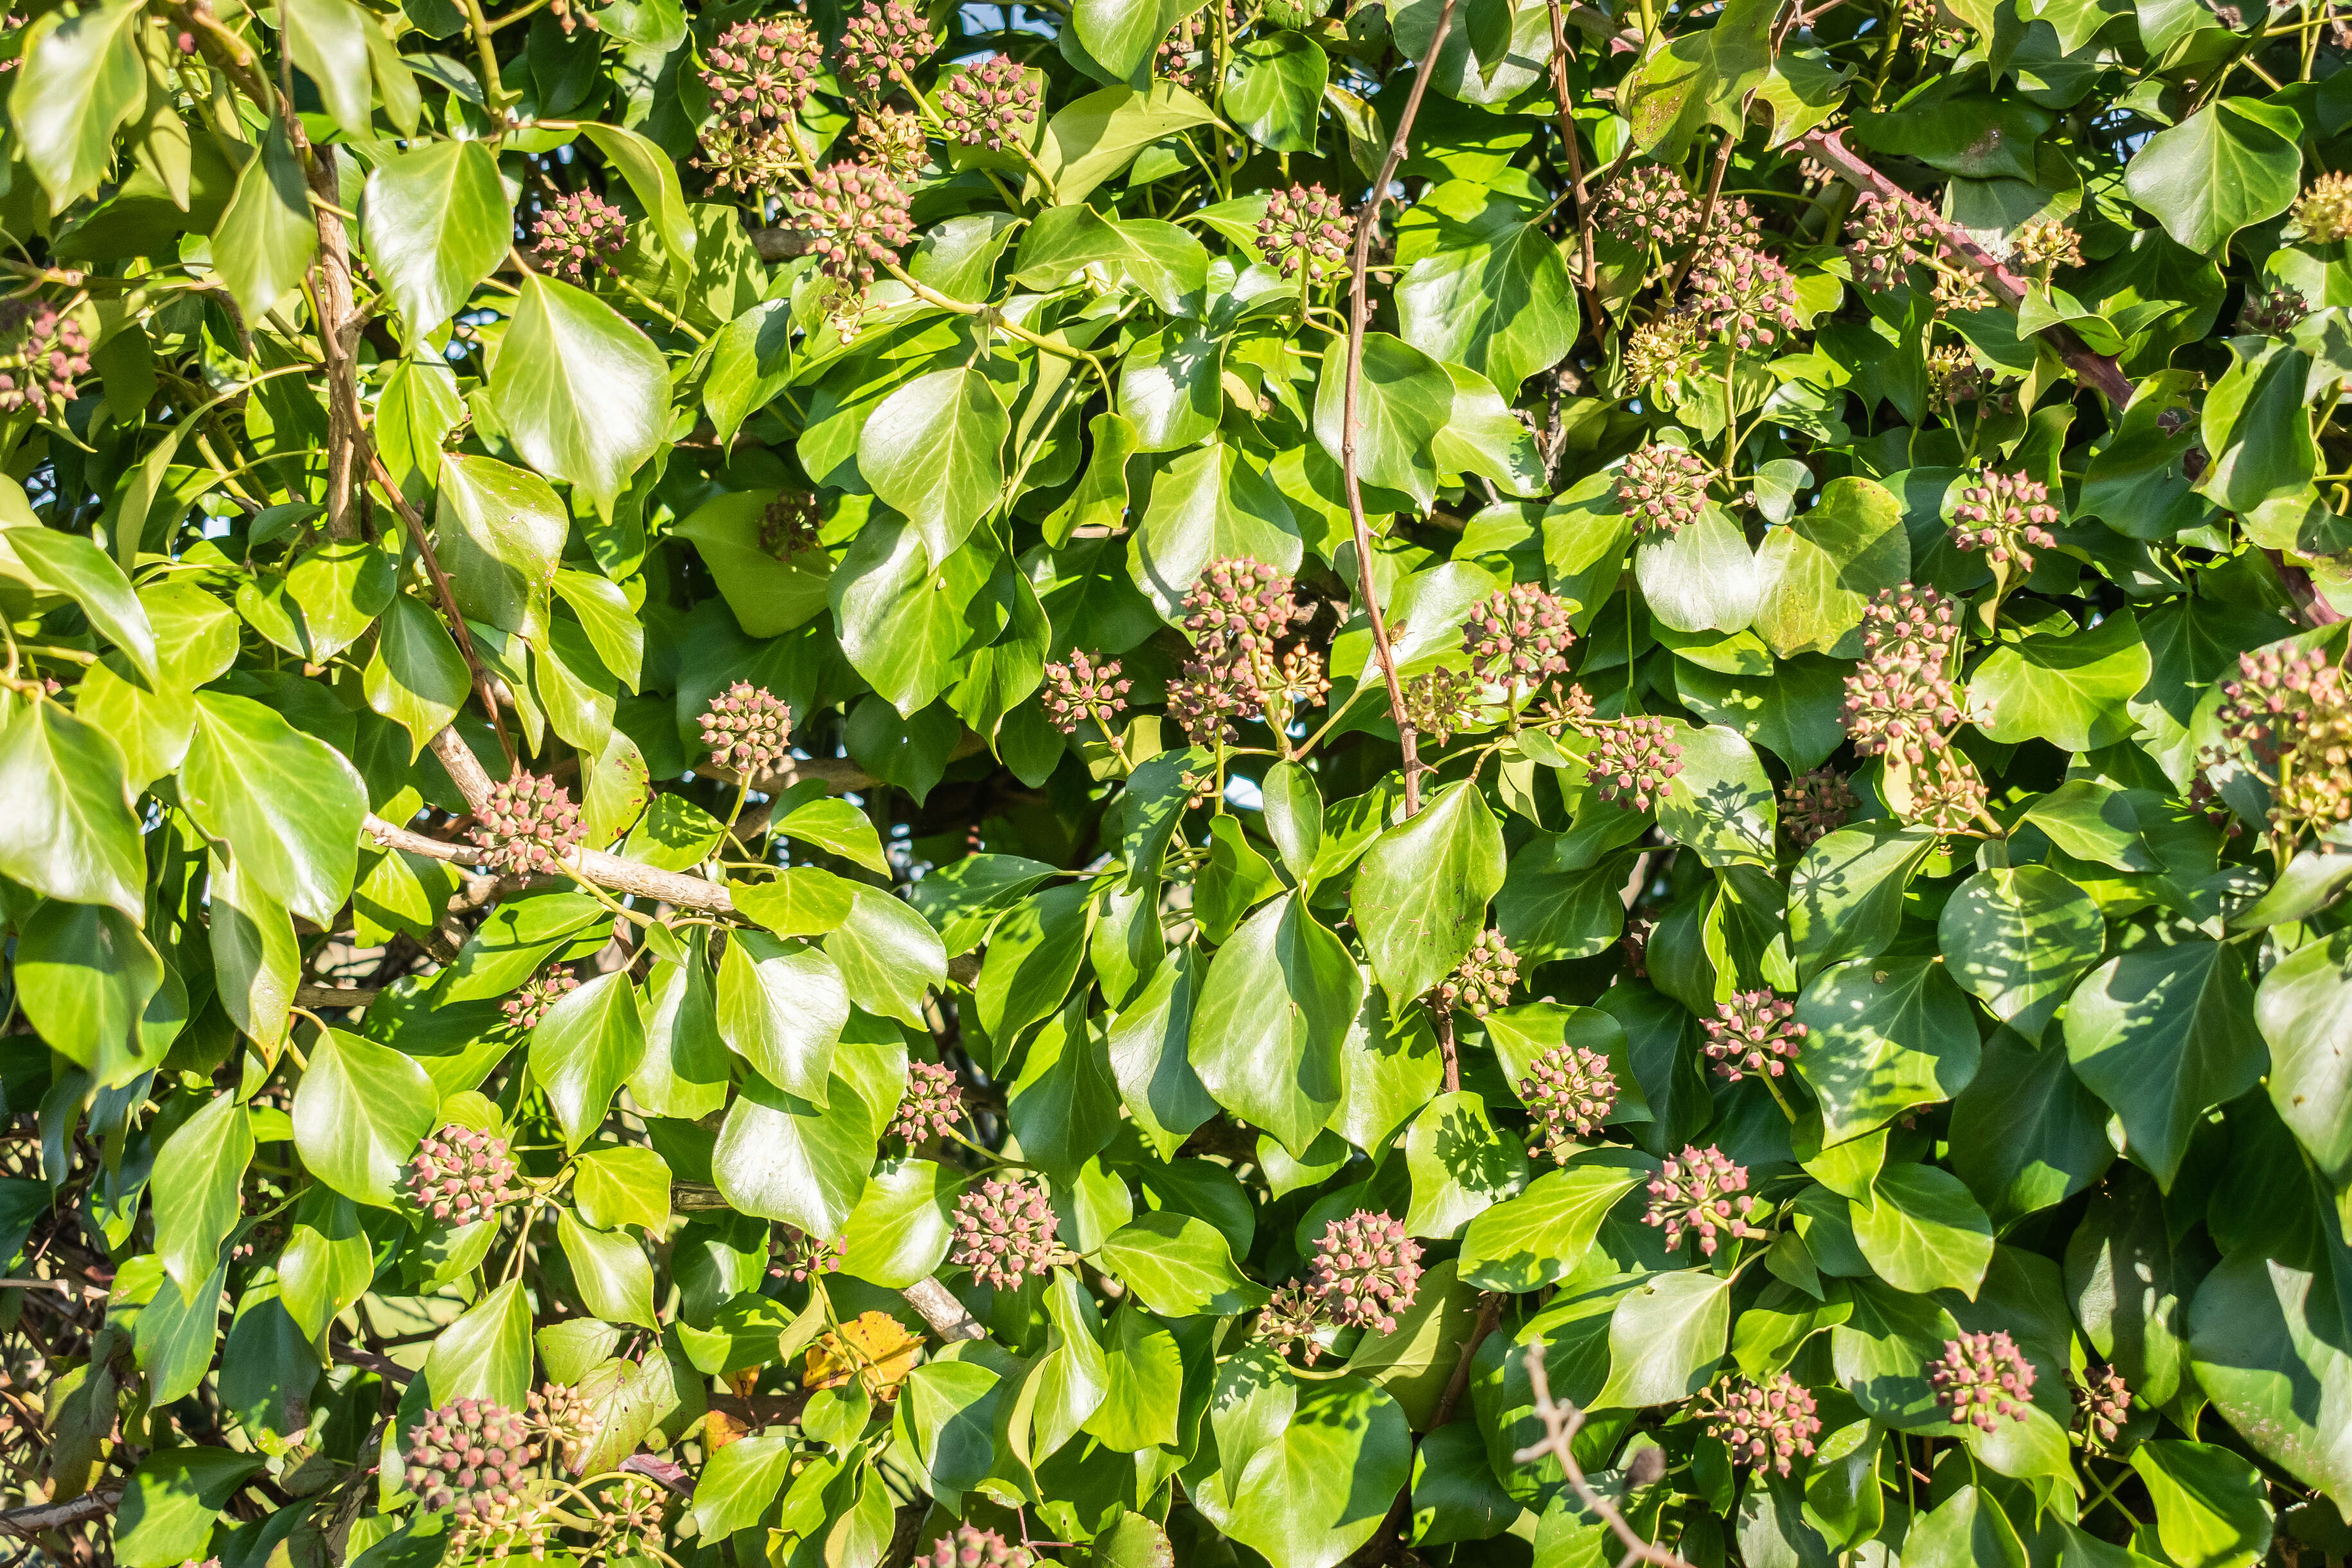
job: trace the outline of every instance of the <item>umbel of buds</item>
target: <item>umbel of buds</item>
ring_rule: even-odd
[[[1007,141],[1021,142],[1021,127],[1035,121],[1040,93],[1021,65],[1002,52],[982,62],[951,73],[940,84],[938,94],[942,127],[950,139],[964,144],[1000,150]]]
[[[1478,721],[1478,700],[1484,684],[1476,677],[1465,672],[1438,668],[1406,681],[1402,687],[1404,721],[1417,732],[1441,746]]]
[[[1950,731],[1960,720],[1959,698],[1954,684],[1937,668],[1879,668],[1865,661],[1847,676],[1843,719],[1859,755],[1892,754],[1916,766],[1931,752],[1948,746]]]
[[[2049,487],[2021,472],[1988,471],[1965,489],[1955,510],[1954,544],[1963,551],[1985,551],[1997,565],[2014,559],[2021,570],[2031,570],[2034,559],[2031,549],[2053,549],[2057,542],[2047,527],[2059,520],[2056,509],[2048,504]]]
[[[1697,224],[1698,209],[1678,172],[1664,165],[1644,163],[1630,167],[1607,184],[1598,204],[1601,226],[1614,237],[1637,247],[1654,246],[1670,251],[1690,237]]]
[[[1012,1545],[997,1531],[959,1523],[951,1531],[938,1538],[914,1562],[914,1568],[1031,1568],[1035,1559],[1026,1548]]]
[[[1319,1301],[1297,1281],[1291,1281],[1276,1288],[1257,1320],[1255,1333],[1279,1354],[1286,1356],[1293,1349],[1303,1350],[1307,1365],[1313,1366],[1319,1358],[1321,1347],[1314,1337],[1322,1320]]]
[[[1843,774],[1825,766],[1794,776],[1780,793],[1780,820],[1792,845],[1801,851],[1844,825],[1860,803]]]
[[[410,1200],[430,1217],[463,1226],[486,1217],[500,1205],[523,1196],[505,1137],[452,1124],[425,1138],[406,1167],[405,1190]]]
[[[469,832],[486,864],[520,875],[558,873],[563,858],[578,845],[584,832],[578,806],[551,776],[530,773],[518,766],[509,779],[494,787]]]
[[[1271,652],[1276,641],[1310,616],[1312,610],[1296,597],[1293,580],[1270,563],[1246,557],[1213,559],[1184,597],[1182,627],[1202,657],[1213,661],[1230,658],[1253,659]]]
[[[1705,259],[1693,269],[1694,304],[1712,332],[1740,351],[1778,343],[1782,334],[1798,331],[1802,325],[1797,314],[1797,297],[1792,279],[1780,263],[1755,249],[1735,248]]]
[[[896,264],[898,250],[914,240],[908,196],[896,181],[881,168],[856,163],[836,163],[815,172],[807,189],[793,192],[791,199],[802,218],[821,236],[817,251],[821,271],[841,282],[861,285],[872,281],[876,262]]]
[[[1519,1082],[1518,1093],[1540,1132],[1539,1146],[1564,1162],[1571,1149],[1573,1137],[1589,1136],[1601,1126],[1614,1108],[1619,1089],[1606,1056],[1591,1048],[1562,1042],[1547,1047],[1529,1063],[1528,1075]]]
[[[2352,681],[2320,651],[2269,647],[2241,656],[2241,680],[2224,683],[2219,717],[2231,742],[2245,751],[2272,788],[2271,822],[2278,831],[2291,835],[2306,828],[2324,830],[2352,818]]]
[[[1637,534],[1670,536],[1698,518],[1705,504],[1709,465],[1687,448],[1655,442],[1644,444],[1627,456],[1617,475],[1613,491],[1621,511],[1631,518]]]
[[[1739,993],[1717,1005],[1716,1017],[1704,1022],[1707,1039],[1705,1049],[1719,1075],[1735,1083],[1747,1074],[1782,1076],[1800,1050],[1809,1028],[1793,1019],[1794,1005],[1767,989]]]
[[[1681,772],[1681,745],[1671,738],[1676,731],[1671,721],[1656,716],[1640,715],[1622,719],[1599,728],[1588,761],[1590,787],[1597,800],[1637,810],[1648,811],[1661,799],[1667,784]]]
[[[1510,992],[1517,980],[1519,960],[1498,930],[1490,928],[1481,931],[1469,951],[1453,972],[1432,990],[1431,1002],[1440,1013],[1460,1008],[1478,1017],[1507,1004]]]
[[[1566,671],[1565,652],[1574,637],[1566,603],[1537,584],[1525,583],[1496,590],[1482,599],[1470,615],[1463,634],[1463,646],[1477,676],[1494,684],[1536,686],[1547,676]]]
[[[789,707],[767,690],[740,680],[711,701],[699,720],[702,739],[715,765],[733,770],[748,778],[765,776],[790,754],[791,726]]]
[[[2011,240],[2012,259],[2041,272],[2045,279],[2050,271],[2060,266],[2081,266],[2084,260],[2079,234],[2064,221],[2052,220],[2029,223],[2020,228]]]
[[[1297,278],[1303,269],[1308,282],[1319,283],[1344,266],[1351,236],[1340,202],[1320,184],[1274,189],[1258,226],[1255,245],[1262,258],[1286,279]]]
[[[706,53],[698,75],[709,92],[713,114],[720,121],[747,130],[795,118],[809,94],[821,61],[821,44],[808,22],[799,16],[738,21],[723,30]]]
[[[886,83],[912,71],[929,58],[937,46],[920,9],[898,0],[866,0],[858,11],[848,18],[838,48],[839,77],[844,86],[872,100],[887,95]]]
[[[1943,669],[1962,632],[1954,601],[1933,586],[1916,586],[1907,582],[1879,592],[1864,611],[1863,639],[1868,663],[1901,665],[1905,669]]]
[[[1629,390],[1660,385],[1673,391],[1696,372],[1699,352],[1697,319],[1689,309],[1677,309],[1635,329],[1623,344],[1622,367]]]
[[[907,1085],[890,1127],[890,1133],[911,1145],[950,1134],[962,1113],[962,1092],[953,1069],[941,1063],[910,1061]]]
[[[537,1457],[523,1416],[499,1405],[467,1396],[429,1410],[408,1440],[406,1485],[430,1510],[450,1510],[463,1521],[491,1517],[514,1500],[525,1469]]]
[[[2319,175],[2299,198],[2293,210],[2292,226],[2305,239],[2321,244],[2334,243],[2352,236],[2352,174],[2329,173]]]
[[[1929,752],[1925,762],[1912,773],[1910,805],[1899,814],[1907,824],[1924,826],[1946,836],[1969,830],[1989,807],[1989,791],[1974,764],[1959,751],[1948,748]]]
[[[1065,1255],[1056,1239],[1056,1220],[1043,1183],[1032,1177],[1015,1176],[1005,1178],[990,1177],[961,1196],[954,1226],[952,1262],[970,1268],[977,1279],[1001,1289],[1018,1289],[1027,1279],[1045,1276]]]
[[[1237,740],[1233,720],[1256,718],[1263,710],[1263,697],[1258,688],[1247,679],[1246,664],[1210,664],[1196,659],[1184,664],[1184,675],[1167,683],[1167,713],[1194,745],[1211,746]]]
[[[2287,338],[2309,312],[2309,304],[2300,290],[2285,283],[2276,283],[2265,289],[2249,289],[2242,308],[2240,325],[2244,332]]]
[[[1048,662],[1044,666],[1045,687],[1043,703],[1049,719],[1066,734],[1076,734],[1083,721],[1091,721],[1108,732],[1127,706],[1126,696],[1133,682],[1122,677],[1121,664],[1115,658],[1097,661],[1084,649],[1074,649],[1068,663]]]
[[[860,111],[851,133],[858,148],[866,155],[862,161],[872,163],[898,178],[912,178],[922,170],[929,160],[928,135],[919,114],[886,106]]]
[[[1859,197],[1849,218],[1846,252],[1857,287],[1882,292],[1906,281],[1909,266],[1921,258],[1921,248],[1934,246],[1937,226],[1931,216],[1908,194],[1898,193],[1886,200],[1866,191]]]
[[[563,195],[542,211],[535,233],[534,258],[543,268],[583,282],[595,268],[625,247],[626,220],[620,208],[586,191]]]
[[[517,992],[501,1002],[501,1009],[510,1027],[526,1031],[536,1027],[550,1008],[563,995],[578,988],[580,981],[570,970],[558,966],[536,974]]]
[[[552,1383],[530,1393],[526,1401],[529,1429],[545,1453],[557,1459],[565,1469],[577,1473],[580,1458],[597,1426],[591,1405],[572,1386]]]
[[[2022,1419],[2036,1373],[2007,1331],[1965,1334],[1958,1340],[1946,1342],[1944,1355],[1929,1364],[1927,1380],[1937,1402],[1954,1425],[1971,1424],[1988,1434],[1996,1431],[2001,1419]]]
[[[1711,1258],[1717,1249],[1719,1235],[1758,1239],[1768,1234],[1748,1223],[1755,1212],[1757,1199],[1746,1194],[1748,1173],[1713,1145],[1704,1150],[1686,1145],[1681,1155],[1666,1159],[1658,1176],[1647,1185],[1650,1200],[1645,1223],[1664,1228],[1666,1249],[1680,1250],[1685,1233],[1696,1235],[1701,1252]]]
[[[781,1225],[772,1233],[768,1277],[783,1279],[796,1284],[837,1270],[845,1257],[845,1240],[825,1241],[788,1225]]]
[[[0,411],[12,413],[26,407],[58,409],[75,398],[77,378],[89,373],[89,341],[79,322],[44,299],[0,300]]]
[[[1822,1430],[1813,1396],[1783,1371],[1757,1383],[1742,1379],[1701,1392],[1699,1405],[1708,1435],[1727,1444],[1735,1460],[1760,1475],[1770,1469],[1786,1478],[1795,1459],[1814,1454],[1813,1437]]]
[[[810,493],[784,490],[773,498],[761,510],[759,541],[761,551],[780,562],[820,546],[821,521],[817,499]]]
[[[2125,1380],[2112,1365],[2095,1377],[2086,1375],[2084,1383],[2072,1391],[2088,1447],[2103,1448],[2113,1445],[2130,1413],[2132,1397]]]
[[[1422,1247],[1407,1236],[1402,1223],[1387,1214],[1360,1210],[1347,1218],[1329,1221],[1316,1246],[1307,1278],[1307,1289],[1333,1321],[1346,1326],[1365,1326],[1385,1334],[1397,1328],[1396,1313],[1412,1306],[1417,1293]]]

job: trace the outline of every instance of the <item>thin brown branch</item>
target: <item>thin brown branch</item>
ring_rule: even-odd
[[[1357,453],[1360,388],[1369,310],[1367,282],[1371,241],[1395,175],[1404,158],[1412,130],[1454,18],[1456,0],[1443,0],[1433,35],[1425,49],[1385,157],[1358,218],[1350,270],[1350,309],[1343,378],[1341,468],[1364,606],[1401,744],[1405,816],[1414,815],[1420,807],[1419,763],[1415,731],[1408,720],[1394,654],[1379,601],[1369,525],[1362,500]]]
[[[1569,54],[1561,0],[1548,0],[1552,52],[1550,69],[1558,110],[1559,130],[1570,172],[1570,221],[1579,237],[1580,256],[1577,285],[1583,299],[1587,321],[1597,330],[1602,316],[1592,295],[1597,284],[1597,248],[1589,221],[1589,195],[1582,165],[1580,147],[1574,122],[1567,70]]]
[[[328,388],[327,534],[346,540],[358,534],[359,453],[365,442],[353,355],[361,325],[354,307],[350,254],[343,224],[335,208],[339,195],[334,147],[312,147],[306,166],[320,249],[312,269],[315,310]]]
[[[1674,299],[1703,249],[1718,204],[1722,185],[1729,164],[1740,137],[1738,131],[1726,131],[1696,226],[1694,242],[1679,262],[1664,291],[1662,310],[1671,309]]]
[[[1506,1298],[1496,1292],[1481,1292],[1471,1334],[1464,1341],[1455,1367],[1432,1416],[1431,1431],[1449,1424],[1468,1387],[1475,1356],[1485,1340],[1498,1326]]]
[[[1585,1421],[1585,1412],[1566,1400],[1555,1401],[1549,1393],[1544,1342],[1538,1337],[1525,1349],[1525,1364],[1530,1382],[1534,1414],[1545,1426],[1546,1436],[1512,1456],[1518,1464],[1532,1463],[1549,1454],[1559,1463],[1571,1488],[1587,1510],[1598,1516],[1627,1549],[1627,1561],[1644,1561],[1659,1568],[1693,1568],[1675,1552],[1645,1539],[1633,1530],[1615,1506],[1593,1489],[1573,1454],[1572,1440]]]
[[[519,755],[509,735],[496,695],[496,688],[475,647],[467,622],[457,606],[451,584],[436,554],[426,527],[392,478],[376,450],[362,431],[358,438],[365,452],[376,482],[403,520],[433,583],[454,637],[472,675],[478,697],[490,719],[511,766]]]
[[[2114,358],[2093,352],[2072,329],[2063,324],[2050,326],[2038,334],[2083,383],[2099,393],[2118,413],[2129,404],[2134,391],[2132,381]],[[1926,213],[1949,253],[1979,276],[1990,291],[2007,308],[2015,310],[2027,298],[2030,283],[1958,229],[1930,211]],[[1797,143],[1805,153],[1851,184],[1885,200],[1895,200],[1905,195],[1891,181],[1843,144],[1840,130],[1811,132]],[[2344,618],[2315,588],[2306,571],[2277,551],[2263,551],[2303,622],[2313,626],[2330,625]]]

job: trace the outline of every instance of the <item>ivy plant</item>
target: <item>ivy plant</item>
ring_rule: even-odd
[[[423,1568],[505,1558],[689,1568],[1077,1565],[2236,1568],[2352,1551],[2352,24],[2331,0],[32,0],[0,30],[0,923],[6,963],[0,1044],[0,1532],[91,1568]]]

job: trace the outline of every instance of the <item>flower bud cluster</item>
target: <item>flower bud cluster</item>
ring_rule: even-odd
[[[1939,834],[1949,835],[1970,831],[1989,808],[1990,793],[1973,762],[1955,748],[1931,752],[1911,775],[1911,802],[1900,815],[1906,824],[1929,827]]]
[[[2241,310],[2240,327],[2244,333],[2287,338],[2309,312],[2309,304],[2300,290],[2284,282],[2275,282],[2265,289],[2249,289]]]
[[[44,299],[0,300],[0,412],[14,413],[27,406],[55,411],[76,398],[76,379],[90,373],[89,343],[79,321]]]
[[[488,1401],[462,1397],[428,1411],[408,1439],[406,1484],[428,1510],[452,1510],[462,1521],[484,1518],[516,1499],[526,1469],[538,1457],[522,1415]]]
[[[1861,756],[1892,754],[1914,765],[1949,744],[1949,732],[1963,718],[1958,689],[1944,671],[1943,661],[1925,650],[1895,646],[1860,662],[1846,677],[1843,721]]]
[[[1728,1446],[1734,1460],[1759,1475],[1770,1470],[1787,1478],[1796,1459],[1814,1454],[1813,1439],[1822,1429],[1813,1396],[1785,1372],[1771,1374],[1759,1383],[1741,1379],[1701,1392],[1699,1405],[1707,1434]]]
[[[1757,346],[1771,347],[1801,327],[1794,282],[1782,264],[1756,250],[1736,247],[1706,259],[1693,268],[1694,304],[1711,332],[1742,352]]]
[[[819,234],[820,268],[826,275],[845,283],[870,283],[876,262],[896,263],[898,250],[914,241],[908,195],[886,171],[866,164],[837,163],[817,171],[805,190],[793,192],[792,200],[801,217]]]
[[[406,1196],[431,1218],[463,1226],[488,1216],[499,1206],[520,1199],[525,1194],[516,1180],[518,1172],[504,1137],[452,1123],[425,1137],[407,1165],[404,1180]]]
[[[1909,267],[1938,248],[1937,220],[1914,197],[1899,192],[1885,199],[1867,191],[1859,197],[1848,219],[1846,253],[1856,287],[1874,291],[1886,290],[1907,281]]]
[[[958,1524],[914,1559],[912,1568],[1032,1568],[1035,1557],[1025,1548],[1010,1545],[999,1532],[967,1524]]]
[[[1648,1183],[1649,1204],[1644,1221],[1664,1229],[1665,1248],[1679,1251],[1686,1233],[1696,1237],[1701,1252],[1711,1258],[1718,1248],[1718,1236],[1761,1239],[1767,1233],[1748,1223],[1756,1212],[1757,1199],[1746,1194],[1748,1172],[1713,1145],[1704,1150],[1687,1144],[1680,1155],[1666,1159],[1658,1176]]]
[[[1008,140],[1016,143],[1023,140],[1022,127],[1035,121],[1041,96],[1038,87],[1018,62],[1002,52],[975,66],[968,66],[947,76],[937,91],[942,127],[949,138],[961,144],[1000,150]]]
[[[913,180],[929,162],[928,136],[919,116],[912,111],[885,106],[859,111],[851,133],[857,147],[865,153],[864,160],[900,181]]]
[[[1286,1359],[1294,1349],[1303,1351],[1307,1365],[1313,1366],[1319,1358],[1322,1348],[1314,1336],[1324,1321],[1319,1300],[1297,1280],[1276,1287],[1255,1324],[1255,1335]]]
[[[1825,765],[1793,777],[1780,793],[1780,820],[1792,845],[1801,851],[1844,825],[1860,803],[1843,774]]]
[[[2084,1383],[2072,1390],[2087,1447],[2102,1450],[2115,1444],[2132,1407],[2132,1395],[2122,1375],[2111,1365],[2095,1378],[2086,1374]]]
[[[551,1006],[565,994],[578,988],[580,981],[569,969],[557,966],[535,975],[518,991],[502,1001],[501,1010],[509,1026],[523,1032],[535,1028]]]
[[[2307,829],[2324,830],[2352,818],[2352,681],[2320,651],[2275,647],[2240,655],[2241,679],[2224,683],[2218,717],[2231,743],[2245,752],[2272,789],[2271,823],[2281,832],[2294,834]]]
[[[1056,1239],[1057,1222],[1042,1181],[1017,1175],[1004,1178],[991,1177],[961,1194],[954,1225],[952,1262],[971,1268],[975,1278],[1002,1290],[1018,1289],[1027,1279],[1044,1277],[1065,1255]]]
[[[1073,650],[1068,663],[1048,662],[1044,666],[1045,686],[1043,702],[1049,719],[1066,734],[1076,734],[1082,721],[1090,721],[1108,732],[1127,706],[1126,696],[1133,682],[1122,677],[1122,665],[1115,658],[1097,662],[1086,650]]]
[[[1682,383],[1695,374],[1700,352],[1698,319],[1691,310],[1679,308],[1635,329],[1623,343],[1622,369],[1629,392],[1656,386],[1676,395]]]
[[[1614,1108],[1620,1091],[1606,1056],[1591,1048],[1564,1042],[1549,1047],[1528,1064],[1528,1076],[1518,1084],[1518,1094],[1541,1133],[1539,1147],[1565,1161],[1574,1137],[1588,1136],[1600,1129]]]
[[[903,0],[866,0],[858,11],[848,17],[836,53],[839,78],[845,87],[874,101],[887,95],[887,85],[926,62],[938,47],[921,10]]]
[[[1280,643],[1312,615],[1311,606],[1296,596],[1293,580],[1270,564],[1246,556],[1213,560],[1184,597],[1182,628],[1192,641],[1194,657],[1183,665],[1181,677],[1168,685],[1169,712],[1196,745],[1234,738],[1229,721],[1265,714],[1271,698],[1286,704],[1298,693],[1328,690],[1319,665],[1283,657]]]
[[[1651,810],[1663,796],[1666,785],[1682,772],[1682,746],[1672,738],[1678,732],[1672,721],[1657,716],[1635,715],[1596,726],[1594,745],[1588,757],[1588,782],[1597,800],[1643,811]]]
[[[845,1258],[845,1239],[824,1240],[789,1225],[779,1225],[772,1234],[767,1276],[797,1284],[836,1271]]]
[[[1637,535],[1672,535],[1698,518],[1706,503],[1707,484],[1712,469],[1706,462],[1685,447],[1651,441],[1627,455],[1614,480],[1614,494],[1621,511],[1632,518]]]
[[[710,751],[712,763],[755,780],[771,773],[791,753],[791,715],[788,706],[768,690],[740,680],[710,701],[699,721],[702,742]]]
[[[578,806],[551,776],[530,773],[518,766],[508,780],[495,786],[469,833],[485,863],[519,875],[558,873],[563,858],[580,843],[584,832]]]
[[[1478,700],[1484,686],[1477,677],[1465,672],[1436,668],[1403,682],[1403,716],[1406,723],[1433,744],[1441,746],[1478,721]]]
[[[1958,612],[1953,599],[1933,585],[1917,585],[1907,582],[1878,592],[1864,610],[1862,629],[1866,662],[1900,666],[1906,670],[1946,668],[1962,633]]]
[[[1489,928],[1481,931],[1459,964],[1429,994],[1432,1004],[1440,1013],[1460,1008],[1477,1017],[1507,1005],[1511,990],[1517,982],[1520,961],[1498,930]]]
[[[1319,184],[1273,189],[1257,228],[1255,246],[1264,261],[1286,279],[1297,278],[1303,268],[1308,282],[1318,284],[1345,267],[1352,236],[1340,201]]]
[[[557,1460],[563,1468],[577,1474],[582,1456],[597,1429],[594,1409],[572,1386],[551,1383],[527,1395],[526,1409],[528,1426],[543,1452]]]
[[[935,1137],[949,1137],[962,1116],[963,1094],[953,1069],[942,1063],[914,1061],[909,1063],[907,1085],[894,1116],[889,1133],[913,1146]]]
[[[1179,21],[1161,42],[1157,56],[1157,75],[1202,94],[1213,86],[1210,45],[1214,22],[1211,15],[1211,5],[1197,5]],[[1241,29],[1243,18],[1233,0],[1223,0],[1224,28],[1229,38]]]
[[[1565,653],[1574,637],[1566,602],[1537,584],[1522,583],[1489,594],[1473,609],[1463,632],[1463,648],[1471,658],[1474,672],[1490,683],[1532,687],[1568,668]]]
[[[2296,202],[2293,209],[2292,223],[2305,239],[2320,244],[2334,243],[2352,237],[2352,174],[2328,173],[2319,175]]]
[[[1388,1214],[1360,1210],[1347,1218],[1329,1221],[1316,1247],[1307,1277],[1307,1289],[1334,1321],[1345,1326],[1365,1326],[1383,1334],[1396,1331],[1396,1313],[1409,1308],[1416,1299],[1422,1247],[1408,1236],[1402,1222]]]
[[[786,490],[776,495],[761,511],[759,542],[761,552],[781,562],[820,547],[821,519],[818,500],[814,494]]]
[[[1799,1053],[1810,1030],[1793,1018],[1794,1004],[1767,989],[1739,993],[1717,1005],[1716,1017],[1703,1024],[1707,1037],[1705,1051],[1719,1075],[1735,1083],[1747,1074],[1782,1076]]]
[[[1953,542],[1961,551],[1984,551],[1998,566],[2014,560],[2021,571],[2030,571],[2033,563],[2032,550],[2055,548],[2056,541],[2048,527],[2060,520],[2058,510],[2049,504],[2049,486],[2020,471],[1986,470],[1963,489],[1954,513]]]
[[[2055,268],[2082,266],[2084,260],[2078,232],[2063,219],[2032,222],[2022,226],[2011,238],[2011,258],[2039,272],[2045,279]]]
[[[809,95],[821,62],[821,46],[814,31],[803,16],[787,16],[739,21],[725,28],[706,52],[698,75],[709,95],[713,114],[721,121],[746,130],[794,120]]]
[[[1972,1424],[1986,1434],[1997,1431],[2000,1419],[2021,1420],[2037,1374],[2007,1331],[1965,1334],[1958,1340],[1946,1342],[1944,1355],[1929,1364],[1927,1382],[1953,1425]]]
[[[1644,163],[1630,166],[1608,184],[1597,202],[1600,225],[1612,237],[1636,247],[1654,246],[1663,251],[1674,250],[1694,235],[1700,210],[1678,171],[1665,165]]]
[[[596,268],[622,249],[625,242],[626,219],[619,207],[589,192],[566,193],[542,210],[535,233],[534,258],[542,268],[583,283]]]

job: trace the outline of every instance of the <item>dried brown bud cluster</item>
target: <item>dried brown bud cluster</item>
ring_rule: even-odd
[[[1859,802],[1844,775],[1825,765],[1793,777],[1780,793],[1780,820],[1792,845],[1801,851],[1845,825]]]

